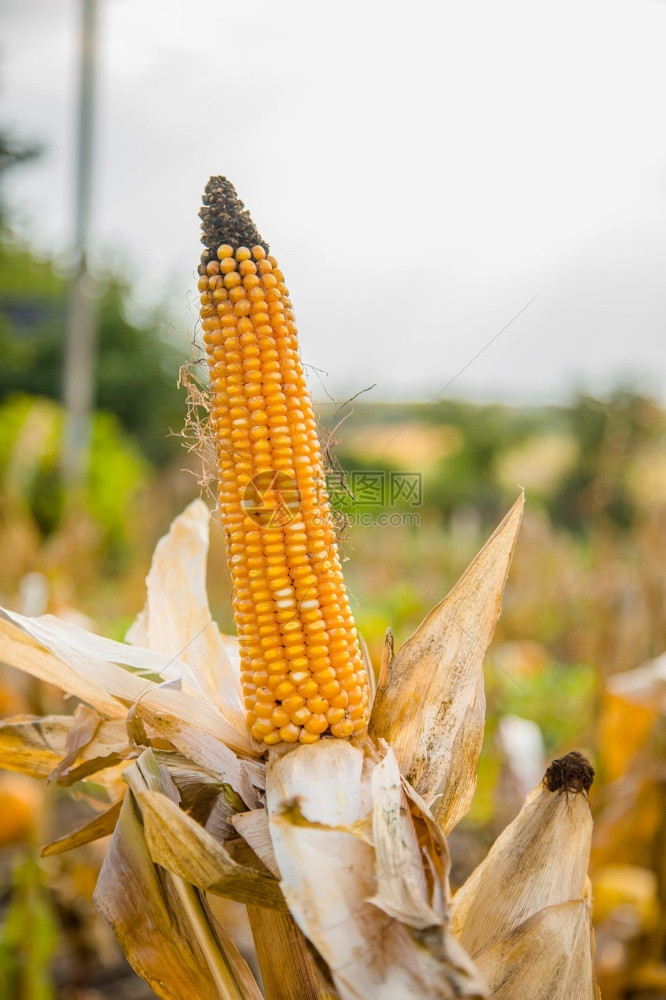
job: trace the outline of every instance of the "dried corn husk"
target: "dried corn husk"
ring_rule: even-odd
[[[482,743],[485,718],[485,701],[482,665],[501,610],[501,597],[521,521],[524,500],[522,495],[450,593],[428,616],[385,668],[385,680],[378,689],[370,721],[371,732],[385,739],[392,746],[403,774],[430,807],[438,794],[435,815],[445,833],[452,829],[469,808],[476,784],[476,769]]]
[[[76,830],[42,847],[41,852],[41,857],[47,857],[66,852],[75,848],[102,838],[113,833],[121,811],[123,799],[119,799],[107,810],[96,816]]]
[[[136,796],[150,791],[177,799],[179,795],[166,770],[148,751],[126,773],[131,790],[125,799],[95,892],[95,899],[99,909],[112,926],[131,964],[163,1000],[261,1000],[261,994],[249,968],[226,932],[214,924],[203,899],[191,885],[154,864],[148,849]]]
[[[484,989],[469,962],[449,940],[443,858],[424,859],[420,844],[410,828],[410,802],[404,795],[392,751],[385,745],[382,756],[341,741],[324,741],[274,757],[267,770],[266,794],[272,842],[286,900],[299,927],[326,961],[341,1000],[411,998],[484,997]],[[424,876],[425,869],[441,873],[430,887]],[[401,828],[398,836],[393,824],[397,819]]]
[[[590,820],[585,794],[540,786],[484,863],[449,903],[449,858],[444,834],[469,807],[483,727],[482,661],[499,613],[501,593],[520,522],[522,496],[452,592],[395,657],[388,636],[370,737],[355,744],[334,740],[271,751],[267,765],[239,719],[240,692],[236,647],[210,624],[205,586],[208,515],[202,504],[190,505],[161,542],[149,575],[147,604],[128,637],[151,648],[114,643],[51,619],[29,619],[8,613],[0,617],[0,657],[75,694],[89,705],[72,718],[15,719],[0,727],[0,760],[12,758],[16,768],[68,783],[93,772],[108,788],[107,811],[44,850],[52,854],[115,830],[97,889],[98,905],[115,930],[132,964],[164,1000],[193,997],[259,1000],[258,987],[227,933],[210,918],[203,890],[246,902],[268,1000],[402,1000],[456,997],[591,998],[589,907],[585,885]],[[545,864],[559,837],[578,846],[565,862]],[[121,767],[129,790],[119,802],[118,772]],[[551,962],[544,958],[543,935],[552,936]]]
[[[291,915],[261,907],[248,906],[248,912],[267,1000],[339,1000],[323,963],[302,933]]]
[[[596,996],[593,972],[593,946],[587,873],[589,861],[592,823],[586,794],[594,771],[580,754],[571,754],[551,765],[542,784],[529,795],[520,813],[495,842],[487,856],[452,899],[452,929],[490,984],[492,997],[548,1000],[555,997],[570,1000],[592,1000]]]
[[[476,962],[488,985],[493,1000],[592,1000],[596,997],[594,982],[592,933],[589,906],[583,900],[574,900],[540,910],[510,933],[487,948],[477,957]]]
[[[177,658],[188,666],[199,687],[226,719],[245,737],[248,732],[238,678],[238,669],[229,656],[218,627],[210,613],[206,588],[206,565],[209,541],[210,512],[202,500],[194,500],[172,524],[168,533],[157,543],[147,580],[147,598],[145,606],[129,635],[132,642],[141,637],[140,644]]]
[[[276,879],[251,852],[246,851],[246,864],[237,862],[227,848],[185,813],[167,796],[154,790],[137,793],[143,821],[146,839],[153,860],[168,870],[200,888],[248,904],[286,911],[286,907]]]
[[[46,778],[65,756],[67,736],[73,724],[73,716],[18,716],[0,721],[0,767],[24,773],[36,778]]]
[[[34,777],[47,778],[65,786],[94,775],[96,783],[107,786],[110,791],[117,788],[117,773],[127,759],[133,755],[134,749],[129,742],[125,725],[120,719],[104,720],[98,713],[79,705],[87,713],[86,720],[87,729],[77,726],[77,716],[18,717],[0,721],[0,767],[29,774]]]

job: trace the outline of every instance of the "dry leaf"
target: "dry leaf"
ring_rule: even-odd
[[[101,772],[114,768],[132,753],[126,737],[125,727],[122,721],[113,719],[102,721],[97,727],[92,738],[72,757],[67,767],[62,769],[62,763],[67,753],[68,743],[75,720],[75,716],[49,716],[41,718],[26,716],[11,718],[0,722],[0,767],[46,778],[58,772],[58,784],[69,784],[95,774],[97,782],[106,783],[108,777]],[[115,785],[115,775],[110,776],[111,781]]]
[[[193,691],[176,690],[165,687],[153,685],[147,693],[136,704],[135,711],[137,716],[149,722],[152,727],[170,739],[170,730],[176,737],[182,730],[182,723],[193,729],[210,736],[238,753],[254,753],[249,733],[242,734],[224,718],[219,713],[202,695]]]
[[[394,639],[390,625],[386,630],[378,679],[378,688],[383,688],[387,684],[389,671],[395,655],[394,648]]]
[[[79,672],[64,662],[31,634],[31,630],[23,625],[32,620],[16,615],[10,616],[4,609],[0,609],[0,661],[8,666],[21,670],[39,679],[58,686],[66,693],[74,695],[97,708],[107,716],[121,718],[127,713],[121,701],[107,693],[104,677],[94,677],[86,671]]]
[[[194,697],[205,703],[187,666],[178,660],[165,654],[132,646],[95,635],[70,623],[47,615],[37,618],[30,618],[0,608],[0,658],[7,664],[55,685],[95,707],[106,716],[120,718],[125,716],[129,705],[163,682],[186,680]]]
[[[163,1000],[261,1000],[261,994],[246,963],[226,931],[214,924],[203,899],[194,887],[156,866],[150,858],[135,794],[150,791],[177,801],[178,793],[165,766],[157,761],[152,751],[147,750],[125,773],[130,792],[126,795],[95,893],[97,906],[113,928],[131,964]]]
[[[256,803],[256,793],[253,789],[253,782],[258,768],[250,766],[255,762],[239,760],[234,750],[240,753],[251,752],[248,737],[244,738],[200,696],[162,688],[153,688],[147,696],[136,703],[134,710],[135,717],[144,722],[153,731],[166,739],[183,754],[234,788],[249,807]],[[264,764],[259,764],[259,770],[262,775]]]
[[[62,759],[48,776],[49,780],[57,780],[67,772],[74,764],[80,753],[93,739],[98,728],[103,719],[99,712],[81,704],[76,707],[71,726],[67,735],[65,748],[66,752]]]
[[[440,792],[434,815],[445,832],[449,832],[469,809],[476,782],[476,768],[483,737],[485,706],[482,665],[500,613],[502,593],[520,525],[524,501],[522,495],[451,592],[430,614],[394,657],[388,672],[388,682],[378,690],[370,722],[371,731],[392,745],[403,774],[429,806]]]
[[[90,741],[86,743],[73,760],[58,773],[57,783],[62,786],[66,786],[94,775],[94,781],[104,784],[115,783],[115,772],[122,769],[125,763],[138,753],[128,740],[126,727],[121,720],[112,719],[101,722]]]
[[[77,627],[49,616],[33,619],[0,609],[0,656],[4,662],[57,686],[95,707],[106,716],[125,718],[130,705],[140,706],[142,716],[152,714],[168,728],[169,720],[181,720],[201,730],[242,753],[253,753],[253,743],[247,731],[241,732],[218,712],[204,697],[185,664],[163,653],[142,649],[93,635]],[[175,690],[154,681],[178,681],[183,677],[190,683],[181,690]],[[156,680],[149,677],[133,671],[148,671]]]
[[[122,803],[121,799],[104,812],[98,815],[78,829],[52,842],[41,849],[41,857],[47,857],[62,853],[112,834],[121,811]]]
[[[0,767],[37,777],[46,778],[53,770],[65,754],[67,736],[73,723],[72,716],[46,716],[41,718],[34,716],[19,716],[0,721]]]
[[[188,666],[177,658],[152,650],[131,645],[94,634],[70,622],[47,615],[31,618],[0,608],[0,615],[29,635],[39,644],[50,651],[79,676],[79,684],[83,680],[91,682],[99,689],[125,701],[131,701],[152,684],[170,681],[181,681],[198,691],[198,686]],[[73,690],[83,701],[91,701]],[[32,672],[18,663],[19,669]],[[49,682],[62,686],[58,679]]]
[[[286,906],[276,878],[258,863],[256,868],[237,863],[224,847],[166,796],[155,791],[146,791],[138,794],[147,842],[153,861],[201,889],[231,898],[239,902],[286,911]]]
[[[219,799],[224,799],[233,814],[245,807],[239,796],[228,784],[221,782],[217,776],[210,773],[181,754],[170,751],[153,750],[153,754],[157,762],[166,766],[170,778],[178,792],[180,806],[187,812],[197,811],[205,817]]]
[[[95,901],[101,913],[111,925],[130,963],[162,1000],[261,1000],[261,995],[247,966],[230,939],[217,941],[207,914],[195,891],[153,864],[145,842],[137,808],[131,795],[127,794],[95,891]]]
[[[160,540],[156,547],[147,581],[147,601],[140,618],[143,637],[149,648],[177,657],[189,666],[201,689],[226,719],[246,738],[247,728],[238,671],[231,662],[217,625],[211,618],[206,588],[206,565],[209,541],[210,512],[202,500],[195,500],[172,523],[167,535]]]

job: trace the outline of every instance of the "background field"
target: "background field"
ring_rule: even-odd
[[[175,515],[200,494],[211,504],[204,408],[191,398],[207,381],[195,322],[199,192],[209,172],[228,171],[281,261],[294,298],[303,354],[330,462],[329,477],[356,620],[377,669],[388,626],[399,646],[453,585],[524,487],[528,501],[495,638],[485,661],[488,722],[473,809],[451,836],[453,886],[464,880],[556,756],[577,748],[590,756],[598,774],[590,796],[596,824],[592,858],[598,967],[604,1000],[664,1000],[666,991],[666,662],[651,663],[666,652],[666,371],[663,348],[666,209],[663,182],[664,4],[618,0],[563,0],[555,14],[526,0],[430,5],[428,21],[399,2],[304,5],[294,0],[258,6],[193,3],[105,0],[101,43],[90,263],[83,293],[96,318],[95,386],[87,471],[79,490],[68,490],[62,473],[64,344],[72,283],[74,120],[78,5],[72,0],[4,0],[7,36],[0,67],[0,605],[31,615],[50,613],[121,640],[142,606],[152,551]],[[91,898],[106,842],[42,860],[39,847],[90,816],[87,802],[54,785],[0,771],[0,1000],[146,1000],[153,994],[129,969]],[[61,693],[0,666],[0,718],[63,712]],[[223,631],[234,631],[222,530],[214,523],[209,563],[210,606]],[[618,695],[610,678],[649,665],[633,701]],[[242,906],[223,910],[244,950],[249,934]]]

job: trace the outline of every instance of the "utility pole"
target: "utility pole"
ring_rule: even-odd
[[[63,459],[63,472],[67,486],[74,491],[85,483],[87,474],[91,416],[94,393],[94,380],[96,327],[95,308],[91,294],[88,264],[92,174],[98,16],[98,0],[80,0],[81,9],[77,135],[76,140],[74,245],[75,259],[70,288],[67,317],[64,374],[64,401],[66,413]]]

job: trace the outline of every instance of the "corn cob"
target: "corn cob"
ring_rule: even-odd
[[[240,642],[243,692],[252,736],[266,744],[316,742],[323,734],[346,739],[367,729],[369,685],[342,575],[313,409],[300,360],[294,316],[283,275],[228,180],[214,176],[207,185],[201,210],[204,250],[200,267],[201,319],[210,372],[212,423],[216,441],[219,482],[219,504],[233,586],[233,609]]]

